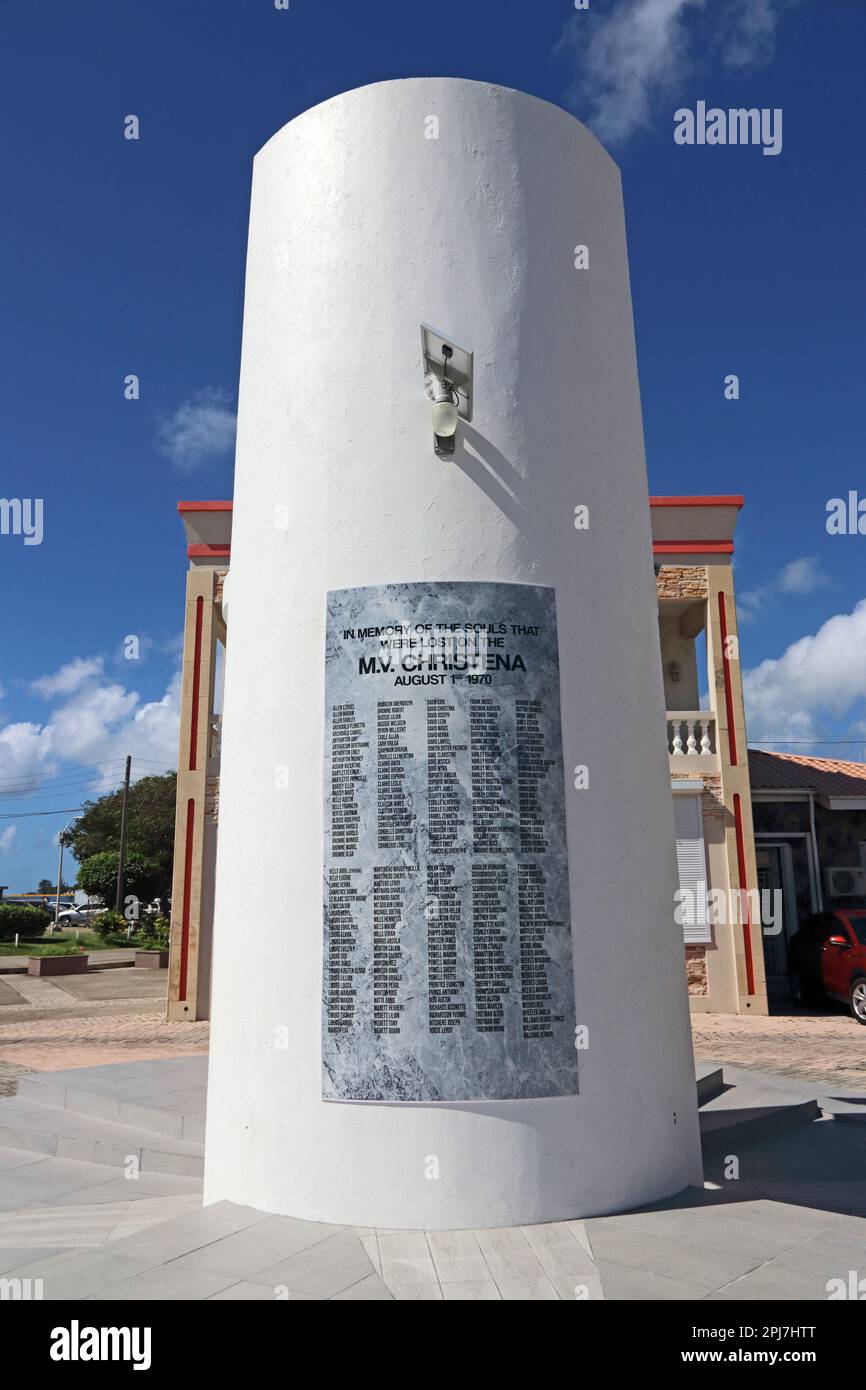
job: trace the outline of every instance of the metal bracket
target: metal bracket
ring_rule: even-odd
[[[435,398],[436,383],[445,376],[455,389],[459,416],[468,422],[472,420],[473,392],[473,353],[456,345],[453,340],[426,324],[421,324],[423,366],[425,375],[425,393],[431,401]],[[446,352],[446,348],[450,349],[450,354]]]

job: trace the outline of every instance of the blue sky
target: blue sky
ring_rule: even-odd
[[[655,493],[744,493],[736,568],[752,736],[831,741],[817,751],[860,759],[866,746],[866,537],[827,535],[826,502],[866,486],[862,441],[864,282],[866,4],[841,0],[595,0],[578,13],[572,0],[482,0],[452,9],[387,0],[295,0],[282,12],[269,0],[94,0],[85,5],[0,0],[0,110],[4,204],[0,281],[6,354],[0,381],[3,497],[44,499],[43,541],[26,547],[20,535],[0,535],[0,881],[19,891],[54,873],[56,833],[83,798],[115,785],[127,750],[140,773],[173,764],[185,556],[176,501],[231,495],[233,414],[239,362],[246,225],[252,155],[282,123],[339,91],[383,78],[432,74],[467,76],[519,87],[571,109],[605,140],[623,170],[650,486]],[[768,158],[757,148],[675,145],[673,111],[701,101],[714,105],[783,108],[783,152]],[[722,382],[729,372],[740,377],[741,399],[725,401]],[[122,642],[129,633],[141,638],[140,660],[125,660]],[[141,377],[141,399],[123,399],[126,374]],[[123,139],[123,119],[140,117],[140,140]]]

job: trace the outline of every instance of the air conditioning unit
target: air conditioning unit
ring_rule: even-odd
[[[826,869],[825,873],[827,894],[832,897],[866,896],[866,869],[855,867],[832,867]]]

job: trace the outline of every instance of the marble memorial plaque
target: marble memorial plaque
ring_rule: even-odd
[[[577,1094],[577,1070],[555,596],[552,588],[510,583],[444,582],[389,585],[328,592],[326,625],[323,1039],[323,1098],[330,1100],[409,1102],[500,1100]]]

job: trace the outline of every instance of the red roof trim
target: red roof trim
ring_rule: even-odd
[[[187,552],[188,558],[225,557],[230,555],[231,548],[229,544],[222,544],[197,543],[187,546]]]
[[[724,540],[706,540],[702,541],[688,540],[686,541],[659,541],[653,543],[653,554],[658,555],[663,554],[708,553],[733,554],[734,546],[732,541]]]
[[[193,512],[231,511],[233,507],[232,501],[218,500],[208,501],[178,501],[177,506],[178,513]]]
[[[649,501],[650,507],[730,507],[743,508],[745,498],[741,495],[715,495],[711,496],[650,496]]]

